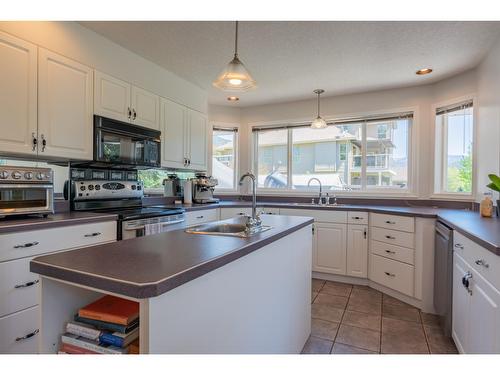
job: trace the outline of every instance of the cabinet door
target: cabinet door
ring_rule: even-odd
[[[315,232],[313,258],[313,270],[315,271],[328,273],[346,275],[346,224],[341,224],[314,223]]]
[[[37,133],[37,50],[36,46],[13,37],[0,31],[0,113],[0,150],[5,153],[27,154],[32,155],[36,154],[36,147],[33,147],[33,141]]]
[[[91,160],[93,151],[93,116],[92,99],[93,71],[89,67],[44,49],[39,49],[39,56],[38,134],[39,138],[39,154],[43,156],[60,157],[71,159]]]
[[[207,120],[206,116],[196,111],[188,110],[189,118],[188,146],[189,164],[189,168],[196,170],[207,170]]]
[[[467,342],[468,326],[470,318],[470,314],[469,310],[470,306],[470,302],[469,293],[462,283],[462,277],[468,272],[468,267],[462,258],[456,253],[454,253],[453,260],[453,290],[452,313],[452,335],[459,352],[464,353],[468,352]]]
[[[161,165],[164,167],[177,168],[184,168],[186,156],[185,148],[186,108],[176,103],[162,98],[160,108],[161,106],[160,120],[161,118],[161,128],[160,126],[162,143],[161,159],[162,159]]]
[[[367,277],[368,257],[368,246],[367,231],[368,229],[366,225],[348,225],[347,236],[347,275],[350,276],[366,278]]]
[[[473,270],[470,286],[472,293],[470,296],[470,313],[468,323],[467,354],[500,354],[500,292],[495,288],[484,278],[477,272]]]
[[[132,85],[131,95],[132,123],[152,129],[159,130],[160,128],[160,97],[152,93]]]
[[[131,122],[131,85],[128,83],[95,70],[94,97],[94,113],[101,116],[121,121],[127,122]]]

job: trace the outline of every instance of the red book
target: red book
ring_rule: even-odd
[[[70,354],[101,354],[81,347],[79,347],[65,343],[64,342],[61,346],[60,351]]]
[[[139,317],[139,303],[132,301],[108,295],[107,295],[80,309],[78,315],[82,317],[116,324],[127,325]]]

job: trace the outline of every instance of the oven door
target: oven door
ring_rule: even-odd
[[[0,216],[20,214],[47,213],[53,213],[53,185],[49,184],[0,184]]]

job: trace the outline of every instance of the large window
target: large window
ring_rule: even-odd
[[[236,190],[237,166],[237,151],[238,135],[237,128],[213,128],[212,149],[212,176],[218,180],[217,189]]]
[[[409,164],[409,151],[413,113],[400,114],[331,122],[326,129],[313,129],[306,125],[291,125],[269,128],[264,127],[254,128],[254,169],[258,173],[259,188],[305,190],[317,189],[316,186],[307,187],[311,178],[318,178],[326,190],[360,190],[381,189],[408,190]]]
[[[436,109],[436,114],[435,181],[435,193],[470,195],[472,194],[473,162],[473,105],[472,101],[466,101],[461,103]]]

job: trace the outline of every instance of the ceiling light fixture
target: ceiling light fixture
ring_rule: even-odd
[[[422,68],[424,69],[420,69],[416,71],[416,74],[419,75],[424,75],[429,74],[434,70],[430,68]]]
[[[320,95],[325,92],[324,91],[323,89],[317,89],[313,91],[317,96],[317,118],[313,120],[310,127],[314,129],[323,129],[327,127],[327,123],[326,122],[320,115]]]
[[[238,59],[238,21],[236,21],[235,34],[235,50],[233,58],[222,72],[213,83],[214,86],[224,91],[239,91],[237,92],[247,91],[256,87],[256,82],[242,62]]]
[[[239,97],[234,96],[231,96],[227,97],[228,102],[229,101],[234,101],[232,102],[239,101]]]

